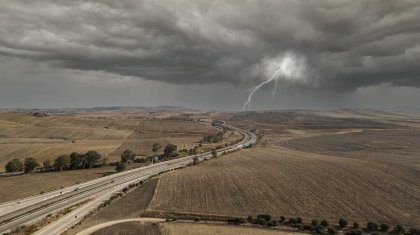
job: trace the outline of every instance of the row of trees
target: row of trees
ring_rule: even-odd
[[[85,169],[89,169],[97,165],[101,165],[106,164],[108,158],[103,158],[97,151],[92,150],[85,153],[80,153],[74,152],[69,155],[62,155],[56,158],[52,164],[48,159],[43,162],[43,171],[49,171],[53,170],[57,171],[70,170]]]
[[[223,138],[224,132],[219,132],[218,134],[205,136],[201,141],[201,143],[218,143],[223,141]]]
[[[35,168],[39,167],[40,165],[37,160],[31,157],[26,157],[23,162],[21,160],[17,159],[13,159],[7,163],[5,167],[7,173],[8,172],[19,172],[23,171],[26,173],[32,172]]]
[[[58,157],[52,162],[49,160],[45,160],[42,165],[42,171],[49,171],[53,170],[58,171],[68,170],[87,169],[91,168],[99,164],[105,164],[107,160],[106,158],[102,158],[98,152],[94,151],[89,151],[85,153],[78,153],[74,152],[69,155],[62,155]],[[32,172],[32,171],[41,166],[36,159],[29,157],[25,158],[23,162],[18,159],[14,159],[8,162],[5,167],[7,172],[19,172],[23,171],[26,173]]]
[[[334,235],[338,233],[338,229],[344,230],[348,226],[348,222],[342,218],[338,220],[338,226],[330,226],[329,222],[326,220],[319,221],[315,219],[310,222],[312,223],[304,223],[301,217],[291,218],[287,219],[282,215],[279,220],[273,219],[271,215],[267,214],[261,214],[254,218],[249,215],[247,219],[241,218],[232,218],[228,220],[228,224],[232,224],[237,225],[246,223],[257,224],[262,226],[273,227],[277,226],[280,224],[286,224],[293,228],[297,228],[300,230],[308,231],[313,233]],[[368,222],[364,230],[366,232],[370,232],[373,234],[379,234],[379,232],[386,233],[390,227],[386,224],[379,224],[372,222]],[[396,225],[392,231],[393,234],[419,235],[420,229],[410,228],[407,233],[405,229],[402,225]],[[355,221],[352,226],[346,230],[345,235],[362,235],[363,231],[359,228],[359,224]]]
[[[166,145],[161,155],[157,155],[157,153],[161,148],[160,144],[155,142],[152,146],[152,150],[154,154],[150,159],[151,159],[152,163],[153,163],[155,157],[162,161],[170,159],[178,156],[179,154],[177,150],[178,147],[175,145],[170,143]],[[122,152],[120,161],[116,164],[116,171],[120,172],[126,170],[127,166],[127,165],[131,160],[131,162],[135,162],[139,159],[135,159],[135,155],[132,150],[127,149]]]

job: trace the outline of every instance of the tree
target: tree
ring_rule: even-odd
[[[299,224],[303,223],[303,221],[301,217],[297,217],[296,222]]]
[[[172,144],[169,144],[165,146],[163,156],[166,158],[171,158],[176,156],[177,154],[177,146]]]
[[[253,219],[253,218],[250,214],[247,218],[247,222],[250,223],[252,223]]]
[[[380,231],[383,232],[387,232],[389,230],[389,226],[386,224],[381,224],[380,227]]]
[[[333,235],[337,234],[337,230],[333,228],[328,228],[327,232],[328,230],[328,234]]]
[[[31,157],[27,157],[26,159],[25,157],[24,164],[24,171],[25,173],[29,173],[33,171],[35,168],[40,166],[40,165],[37,160]]]
[[[160,149],[161,147],[159,143],[154,143],[152,147],[152,150],[154,153],[155,156],[156,154]]]
[[[318,226],[319,225],[319,221],[315,219],[313,219],[311,223],[312,226]]]
[[[257,219],[260,218],[262,218],[266,220],[266,221],[270,221],[272,218],[273,217],[269,214],[259,214],[258,216],[257,214]]]
[[[211,153],[214,158],[217,157],[217,151],[216,150],[212,150]]]
[[[116,166],[116,171],[119,172],[126,170],[127,166],[128,165],[124,162],[118,162]]]
[[[379,226],[378,225],[377,223],[372,222],[368,222],[366,228],[368,229],[366,230],[373,231],[377,231]]]
[[[359,228],[359,224],[356,222],[353,223],[353,228],[355,229]]]
[[[70,163],[70,157],[67,155],[62,155],[58,157],[55,160],[53,165],[55,170],[58,171],[66,170],[68,167]]]
[[[405,233],[405,230],[403,226],[401,225],[397,225],[395,226],[393,231],[397,234],[401,234]]]
[[[324,227],[328,227],[329,225],[328,221],[324,220],[322,220],[320,224],[320,225]]]
[[[284,216],[280,216],[280,222],[284,222],[286,219]]]
[[[124,150],[121,156],[121,162],[127,162],[131,160],[132,162],[134,159],[135,154],[131,151],[132,150],[127,149],[125,150]]]
[[[13,159],[7,163],[5,167],[7,173],[8,172],[16,172],[23,171],[23,163],[18,159]]]
[[[349,235],[362,235],[362,231],[358,229],[352,229],[348,231],[344,234]]]
[[[101,156],[98,152],[94,151],[90,150],[92,151],[88,151],[85,155],[86,162],[87,166],[87,168],[93,168],[91,167],[95,165],[94,164],[98,163],[101,157]]]
[[[338,222],[340,228],[343,228],[347,226],[347,221],[345,219],[341,218],[340,218]]]
[[[69,167],[71,170],[82,169],[84,166],[84,155],[79,153],[74,152],[70,154],[70,162]]]
[[[44,171],[48,171],[52,168],[52,164],[51,164],[50,160],[46,159],[48,160],[43,161],[43,169]]]

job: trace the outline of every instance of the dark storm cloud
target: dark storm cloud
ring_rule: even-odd
[[[267,58],[273,58],[286,51],[292,51],[307,58],[311,75],[319,86],[336,90],[345,90],[384,83],[420,87],[420,3],[416,0],[317,1],[313,0],[301,1],[256,1],[150,1],[122,0],[118,1],[0,1],[0,51],[2,55],[18,57],[47,62],[58,67],[86,70],[95,70],[178,84],[192,83],[196,84],[226,82],[234,84],[253,83],[264,78],[264,74],[256,74],[254,70]]]

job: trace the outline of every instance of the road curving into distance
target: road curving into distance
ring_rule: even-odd
[[[194,155],[157,163],[142,167],[133,169],[103,177],[39,195],[0,204],[0,234],[5,233],[18,226],[31,224],[47,216],[76,204],[91,199],[80,207],[62,217],[38,231],[36,234],[60,234],[78,222],[91,211],[115,194],[122,190],[130,184],[137,183],[150,177],[166,171],[182,168],[192,163],[197,156],[200,160],[213,158],[211,152]],[[217,150],[216,151],[218,155],[239,150],[256,142],[257,136],[251,132],[224,124],[219,126],[240,132],[244,137],[241,141],[233,145]]]

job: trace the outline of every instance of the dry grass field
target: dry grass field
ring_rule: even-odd
[[[85,170],[79,170],[58,172],[38,173],[27,174],[16,176],[0,177],[0,197],[0,203],[5,202],[38,194],[43,191],[46,192],[54,190],[63,187],[101,177],[107,173],[114,172],[114,167],[104,167],[102,168],[96,168]]]
[[[144,184],[136,188],[123,197],[115,199],[110,205],[106,207],[89,217],[79,226],[75,228],[68,231],[68,234],[74,234],[92,226],[103,223],[109,221],[131,218],[137,218],[142,216],[147,209],[154,194],[158,178],[154,178],[145,182]]]
[[[150,210],[185,213],[243,216],[261,213],[269,213],[276,216],[302,216],[306,221],[314,218],[335,221],[342,217],[352,221],[366,222],[371,221],[385,222],[391,224],[400,223],[411,226],[420,226],[420,198],[419,145],[420,137],[417,129],[400,121],[390,124],[381,119],[340,118],[334,121],[334,117],[324,117],[314,113],[312,120],[302,122],[305,118],[303,114],[286,113],[286,118],[277,113],[272,120],[261,114],[264,119],[255,118],[251,128],[264,126],[259,131],[266,133],[262,141],[266,147],[259,147],[232,154],[182,170],[168,173],[162,176],[150,206]],[[236,124],[246,126],[248,121],[239,120]]]
[[[91,234],[94,235],[137,235],[141,234],[142,235],[159,235],[161,234],[159,229],[158,224],[151,223],[129,222],[124,222],[126,223],[121,223],[110,226],[99,230]]]
[[[184,223],[159,223],[160,234],[165,235],[213,235],[220,234],[218,235],[230,234],[253,235],[301,235],[306,233],[293,232],[277,230],[271,229],[257,228],[241,226],[233,226],[210,224]]]
[[[139,234],[146,235],[218,235],[232,234],[251,235],[301,235],[306,233],[293,232],[271,229],[257,228],[242,226],[229,226],[217,224],[185,223],[187,222],[165,223],[152,223],[130,222],[124,222],[101,229],[91,234],[94,235],[111,235],[115,234],[120,235],[135,235]]]
[[[36,117],[29,113],[0,113],[0,171],[4,171],[4,165],[12,158],[22,159],[30,156],[36,158],[40,163],[46,159],[53,159],[60,155],[75,152],[85,152],[89,150],[95,150],[112,160],[118,160],[122,152],[126,149],[132,149],[136,154],[147,155],[152,153],[151,147],[156,141],[163,146],[171,142],[182,148],[189,148],[198,142],[203,136],[217,133],[218,130],[210,126],[201,124],[196,122],[186,121],[160,120],[156,118],[166,112],[159,112],[149,113],[139,110],[120,110],[113,112],[99,112],[60,114],[51,114],[45,117]]]

